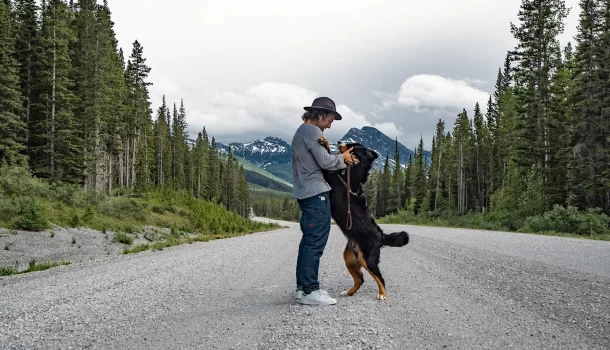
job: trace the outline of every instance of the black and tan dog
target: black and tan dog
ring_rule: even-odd
[[[363,187],[367,181],[374,161],[378,158],[378,154],[358,143],[341,143],[338,147],[341,153],[353,147],[352,153],[360,162],[356,165],[340,171],[324,171],[325,179],[332,189],[330,193],[331,207],[331,215],[347,239],[347,243],[344,253],[344,259],[348,270],[354,280],[354,286],[340,294],[351,296],[360,288],[364,281],[361,269],[364,267],[376,281],[378,285],[378,299],[387,300],[385,281],[379,269],[380,251],[383,246],[401,247],[409,243],[409,234],[405,231],[388,234],[384,233],[370,213]],[[318,141],[330,152],[328,141],[323,137]]]

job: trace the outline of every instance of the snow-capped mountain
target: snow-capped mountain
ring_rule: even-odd
[[[359,143],[375,151],[380,155],[373,168],[378,170],[383,169],[386,155],[388,156],[389,167],[393,170],[396,164],[394,160],[395,140],[389,137],[374,127],[365,126],[361,129],[355,128],[350,129],[343,137],[340,141],[348,143],[353,142]],[[406,168],[408,162],[409,156],[414,157],[414,152],[398,142],[398,152],[400,159],[401,168]],[[431,155],[429,151],[424,151],[424,157],[428,163],[429,162]],[[330,149],[334,154],[336,151],[336,147],[334,144]]]
[[[272,165],[290,163],[291,159],[291,149],[290,144],[280,138],[269,136],[262,140],[258,140],[248,143],[230,143],[228,146],[221,143],[217,143],[217,148],[227,152],[229,147],[230,146],[233,153],[264,169],[265,169]]]
[[[289,143],[282,139],[270,136],[264,139],[246,143],[231,143],[227,145],[221,143],[217,143],[217,148],[228,153],[229,145],[234,154],[245,159],[254,164],[287,181],[292,182],[291,157],[291,148]],[[378,170],[383,168],[386,155],[388,155],[390,168],[394,169],[395,165],[393,160],[395,141],[377,129],[372,127],[363,127],[362,129],[354,128],[350,129],[339,141],[350,142],[358,142],[371,149],[376,151],[379,155],[378,160],[374,163],[374,168]],[[406,167],[410,154],[412,157],[414,153],[399,142],[398,145],[401,167]],[[334,155],[337,151],[337,142],[331,140],[331,151]],[[430,152],[425,151],[424,156],[429,163]]]

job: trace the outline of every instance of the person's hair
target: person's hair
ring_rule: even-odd
[[[317,121],[326,115],[332,114],[331,113],[331,112],[320,110],[319,110],[314,109],[310,111],[306,111],[302,116],[302,120],[306,122],[309,121],[313,121],[313,122]]]

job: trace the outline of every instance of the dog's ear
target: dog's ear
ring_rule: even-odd
[[[378,157],[378,156],[377,152],[370,150],[372,151],[369,151],[373,157],[373,159],[377,159]]]

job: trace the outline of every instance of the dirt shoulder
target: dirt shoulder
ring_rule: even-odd
[[[49,262],[53,263],[68,262],[73,263],[109,259],[123,254],[124,248],[131,248],[139,244],[149,244],[164,230],[146,226],[143,233],[129,234],[133,240],[131,244],[121,243],[115,240],[115,233],[111,231],[103,232],[87,228],[65,228],[55,227],[55,228],[39,232],[32,232],[0,228],[0,267],[12,267],[19,271],[27,269],[33,258],[37,264]]]

